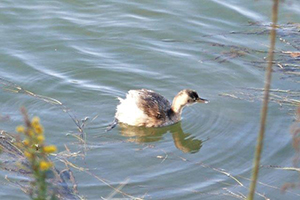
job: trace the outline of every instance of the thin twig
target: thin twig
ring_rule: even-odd
[[[263,140],[265,131],[265,127],[267,116],[268,105],[269,97],[269,92],[272,74],[272,66],[274,57],[274,53],[276,37],[276,27],[278,15],[278,8],[279,0],[273,0],[272,24],[272,28],[270,34],[270,45],[268,59],[268,64],[266,72],[265,83],[264,97],[263,106],[261,112],[260,130],[258,136],[256,149],[255,154],[254,163],[251,182],[248,198],[249,200],[253,200],[254,198],[255,191],[257,179],[258,178],[259,166],[261,156],[263,145]]]
[[[108,183],[108,181],[102,178],[101,178],[89,171],[89,169],[81,168],[83,167],[78,167],[74,164],[70,162],[65,159],[59,159],[59,160],[67,165],[76,169],[79,171],[84,172],[90,175],[91,176],[92,176],[106,185],[111,188],[117,193],[119,193],[131,199],[138,200],[142,200],[142,198],[135,197],[124,192]]]
[[[288,167],[274,166],[263,166],[263,167],[275,169],[282,170],[291,171],[295,171],[300,172],[300,168],[294,167]]]
[[[23,94],[31,96],[41,100],[52,105],[58,106],[64,112],[70,117],[77,127],[79,131],[81,137],[84,138],[83,135],[85,135],[85,133],[81,123],[71,111],[71,110],[66,107],[63,103],[56,99],[49,97],[37,94],[35,94],[35,93],[25,89],[18,85],[14,83],[4,79],[0,77],[0,86],[2,85],[4,86],[2,89],[10,92]],[[85,145],[86,147],[86,140],[79,140],[83,143],[84,146],[84,150],[86,150]]]
[[[122,188],[128,183],[129,179],[128,177],[127,179],[117,187],[117,188],[120,192]],[[111,194],[110,193],[108,197],[105,198],[108,199],[112,199],[117,193],[118,192],[114,190]]]

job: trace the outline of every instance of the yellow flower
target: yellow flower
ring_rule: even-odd
[[[57,149],[55,145],[48,145],[50,146],[45,146],[43,149],[45,153],[49,153],[47,154],[53,153],[57,151]]]
[[[32,157],[32,154],[26,151],[24,152],[24,156],[28,158],[29,159],[33,158]]]
[[[28,136],[32,137],[33,135],[34,137],[34,133],[32,129],[29,129],[28,132]]]
[[[45,171],[49,169],[51,166],[52,168],[52,163],[44,161],[41,161],[39,165],[40,170]]]
[[[39,125],[40,123],[40,118],[38,117],[33,117],[32,121],[31,122],[32,126],[34,127]]]
[[[37,134],[42,134],[44,132],[43,127],[39,124],[35,126],[34,125],[34,129]]]
[[[38,135],[40,136],[36,136],[38,137],[36,138],[39,144],[43,143],[45,139],[46,138],[42,135]]]
[[[16,127],[16,132],[23,133],[25,132],[25,127],[21,125]]]
[[[26,146],[30,145],[29,144],[29,140],[25,139],[24,141],[23,139],[23,144]]]

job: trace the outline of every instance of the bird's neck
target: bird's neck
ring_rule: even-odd
[[[182,111],[185,105],[183,102],[181,97],[177,95],[177,96],[174,97],[172,104],[171,109],[173,113],[173,119],[174,117],[176,121],[180,121],[181,119],[181,117]]]
[[[174,114],[181,116],[181,115],[184,105],[178,104],[174,104],[173,102],[171,109],[173,110]]]

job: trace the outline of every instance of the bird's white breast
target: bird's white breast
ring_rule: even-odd
[[[117,107],[115,117],[119,122],[134,126],[143,126],[147,121],[148,116],[138,107],[138,101],[140,97],[138,91],[134,90],[130,90],[127,95],[125,99],[119,98],[120,102],[120,103]]]

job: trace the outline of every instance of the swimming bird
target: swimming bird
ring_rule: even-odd
[[[200,97],[195,90],[185,89],[179,92],[174,98],[172,104],[163,96],[151,90],[143,89],[138,90],[132,90],[128,91],[125,99],[119,98],[120,102],[116,109],[115,118],[114,122],[109,130],[114,127],[118,123],[122,123],[127,124],[133,126],[156,127],[160,127],[170,125],[175,123],[181,120],[181,116],[183,108],[190,105],[197,103],[208,103],[209,101]]]

